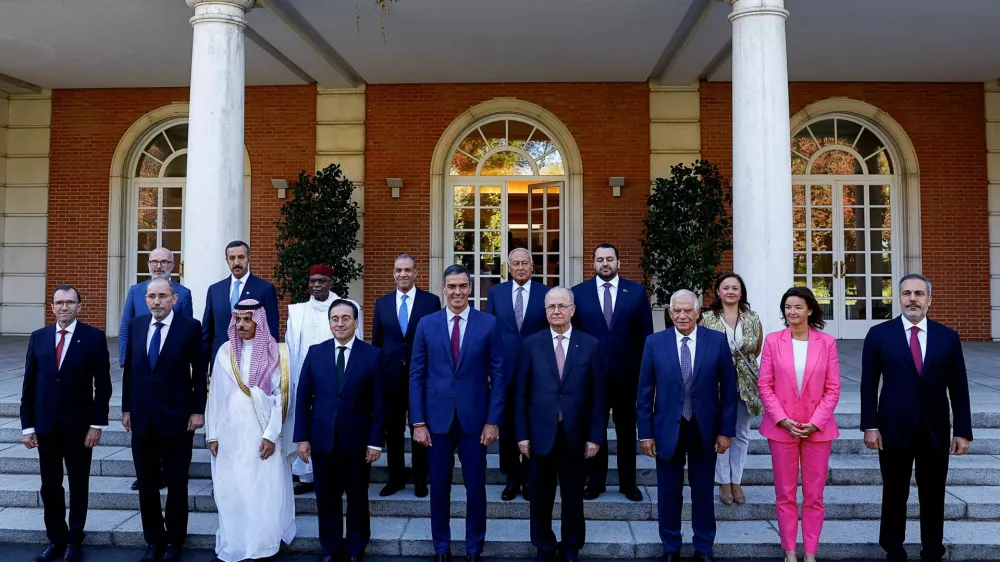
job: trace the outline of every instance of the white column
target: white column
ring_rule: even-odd
[[[183,218],[183,239],[184,283],[192,291],[195,318],[202,318],[208,286],[230,274],[225,262],[225,247],[231,240],[244,239],[244,196],[243,191],[245,56],[244,34],[246,13],[254,7],[255,0],[186,0],[187,5],[196,11],[190,22],[193,27],[193,40],[191,74],[187,183],[184,195]]]
[[[793,246],[788,87],[785,35],[785,23],[788,13],[784,8],[784,0],[729,0],[734,6],[729,18],[732,24],[733,161],[734,268],[745,280],[751,305],[760,315],[766,333],[782,328],[779,309],[781,296],[793,284],[792,251]]]

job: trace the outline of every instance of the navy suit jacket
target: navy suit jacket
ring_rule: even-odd
[[[486,424],[500,425],[503,419],[505,396],[503,341],[493,316],[476,310],[470,306],[468,319],[457,366],[453,357],[446,309],[423,317],[418,324],[414,340],[410,368],[410,424],[426,423],[431,433],[448,434],[456,417],[465,434],[479,435]]]
[[[572,321],[573,327],[597,338],[609,371],[608,375],[609,383],[614,385],[628,383],[633,387],[638,376],[644,341],[653,331],[651,307],[644,286],[620,277],[611,325],[607,326],[598,296],[598,278],[596,277],[572,287],[576,308]]]
[[[151,433],[166,435],[186,432],[190,414],[205,414],[207,392],[207,361],[201,341],[201,326],[197,320],[174,314],[155,367],[150,368],[146,342],[152,316],[148,314],[133,319],[129,325],[130,344],[127,350],[123,372],[122,411],[130,413],[132,431],[140,434]]]
[[[396,310],[396,290],[376,299],[372,332],[372,344],[381,350],[384,363],[384,373],[387,389],[393,392],[409,388],[409,368],[414,338],[420,318],[441,310],[440,297],[417,288],[412,303],[408,303],[409,313],[406,334],[401,331]]]
[[[310,347],[301,369],[296,398],[295,424],[293,437],[295,442],[309,442],[313,450],[324,452],[332,451],[336,447],[340,451],[362,451],[369,446],[381,448],[384,444],[383,413],[384,398],[379,349],[359,339],[354,340],[347,363],[343,388],[338,390],[336,376],[337,341],[332,339]]]
[[[673,456],[677,445],[685,395],[676,340],[676,328],[670,328],[647,337],[643,353],[637,397],[637,426],[639,440],[656,439],[657,457],[667,460]],[[717,436],[734,437],[737,412],[738,392],[732,355],[725,335],[713,330],[697,326],[691,395],[694,417],[698,424],[704,453],[712,453]]]
[[[896,317],[870,329],[865,339],[862,358],[861,403],[861,430],[879,428],[885,448],[909,448],[914,445],[919,450],[933,452],[948,452],[951,440],[951,415],[954,415],[954,435],[972,440],[970,397],[963,351],[958,333],[944,325],[928,319],[922,374],[916,371],[902,317]],[[930,442],[918,443],[913,438],[922,423],[931,437]]]
[[[128,325],[132,318],[150,313],[145,301],[145,295],[149,280],[132,286],[128,289],[120,324],[118,345],[119,349],[119,365],[124,366],[128,339]],[[193,304],[190,290],[171,278],[171,283],[175,292],[178,296],[177,302],[173,307],[173,312],[193,319]]]
[[[228,340],[228,330],[232,316],[232,310],[230,304],[230,294],[231,276],[210,286],[207,292],[206,302],[202,324],[203,341],[206,356],[212,360],[223,343]],[[275,341],[279,341],[278,331],[279,327],[278,300],[275,287],[270,283],[249,273],[243,286],[240,300],[254,299],[261,303],[265,310],[269,330]]]
[[[109,404],[112,391],[106,334],[101,330],[78,321],[70,345],[66,350],[61,369],[58,365],[55,349],[57,340],[55,323],[33,332],[29,339],[24,372],[20,410],[22,429],[34,428],[36,433],[41,434],[57,431],[73,434],[85,433],[91,425],[106,426],[108,422]]]
[[[517,362],[515,416],[515,437],[517,441],[531,440],[531,452],[541,455],[550,455],[556,439],[559,412],[562,412],[564,429],[568,446],[575,456],[584,456],[587,441],[603,446],[606,437],[607,411],[603,359],[596,339],[578,330],[572,330],[565,359],[563,378],[559,378],[552,333],[550,329],[526,337]]]
[[[530,290],[520,331],[518,330],[513,309],[514,297],[512,293],[515,281],[508,281],[491,287],[488,293],[486,312],[497,317],[497,325],[503,338],[505,355],[505,373],[509,384],[513,384],[514,374],[518,358],[518,354],[525,337],[549,328],[543,301],[550,287],[532,280],[530,284]]]

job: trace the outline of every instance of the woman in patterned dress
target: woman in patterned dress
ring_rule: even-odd
[[[759,395],[757,380],[758,376],[758,359],[763,341],[762,327],[758,315],[750,309],[745,284],[738,274],[729,271],[719,275],[714,285],[714,296],[709,309],[704,314],[702,320],[703,326],[726,334],[736,371],[740,403],[738,409],[736,431],[731,448],[717,457],[716,472],[716,481],[719,485],[720,500],[725,504],[744,504],[746,499],[740,484],[749,445],[749,432],[751,419],[762,414],[763,408]]]

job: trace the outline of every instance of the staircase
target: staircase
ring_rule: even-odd
[[[971,454],[951,459],[946,510],[945,540],[950,559],[1000,559],[1000,372],[1000,345],[972,344],[966,347],[972,383],[974,439]],[[881,558],[883,554],[877,543],[881,492],[877,455],[865,449],[860,431],[857,388],[860,342],[841,343],[843,395],[836,414],[843,435],[834,445],[825,497],[827,514],[819,555],[825,559]],[[0,435],[0,542],[46,543],[40,500],[37,451],[23,448],[18,413],[20,379],[0,372]],[[87,543],[139,547],[142,543],[137,493],[128,488],[135,477],[128,436],[120,424],[119,381],[112,403],[112,421],[93,457]],[[656,520],[656,479],[653,459],[638,456],[638,483],[645,495],[643,502],[629,502],[612,486],[600,499],[586,503],[587,543],[582,555],[601,558],[651,558],[661,555]],[[743,483],[748,502],[743,506],[716,504],[718,523],[716,555],[725,558],[780,557],[770,463],[766,441],[754,428]],[[431,555],[429,498],[416,499],[411,487],[386,499],[377,495],[387,477],[385,455],[374,466],[369,494],[373,523],[369,555]],[[529,504],[520,498],[505,503],[499,499],[504,484],[495,443],[489,450],[487,468],[488,526],[485,555],[508,558],[533,556],[529,540]],[[204,433],[196,433],[190,485],[189,547],[213,549],[217,518],[210,477],[209,453],[204,447]],[[291,548],[296,551],[318,552],[315,496],[311,494],[296,498],[298,535]],[[465,503],[460,468],[456,466],[452,500],[453,553],[463,553]],[[913,559],[919,558],[918,508],[915,487],[910,498],[907,547]],[[617,483],[616,455],[622,454],[613,428],[609,432],[612,484]],[[684,540],[690,543],[690,501],[685,488]],[[630,442],[627,454],[637,454]],[[558,497],[555,509],[557,519],[560,509]]]

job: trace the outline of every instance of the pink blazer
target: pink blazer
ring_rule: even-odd
[[[760,396],[765,409],[759,431],[764,437],[778,441],[791,442],[798,440],[776,424],[787,418],[803,423],[812,423],[820,429],[808,437],[808,441],[831,441],[840,435],[834,413],[840,394],[840,382],[839,361],[835,340],[832,336],[811,328],[809,332],[807,359],[801,395],[798,391],[795,372],[791,329],[787,328],[766,336],[762,352],[758,384]]]

